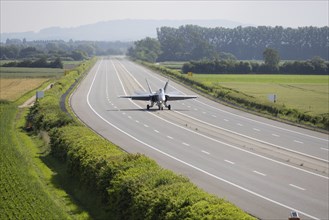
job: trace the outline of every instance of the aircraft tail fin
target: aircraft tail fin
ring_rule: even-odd
[[[149,83],[147,79],[146,77],[146,79],[147,85],[150,93],[152,94],[153,93]]]
[[[165,85],[164,88],[164,92],[166,92],[167,87],[169,83],[169,80],[168,80]]]

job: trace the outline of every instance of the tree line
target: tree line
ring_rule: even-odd
[[[306,60],[318,55],[325,60],[329,60],[328,49],[329,49],[328,38],[329,27],[301,27],[296,29],[290,28],[284,28],[280,26],[274,27],[261,26],[257,27],[237,27],[232,29],[220,27],[214,28],[209,28],[192,25],[186,25],[178,28],[166,27],[157,28],[157,37],[161,47],[161,54],[159,54],[158,61],[177,61],[198,60],[206,58],[211,59],[218,57],[218,52],[224,52],[233,54],[238,60],[249,60],[253,59],[257,60],[262,59],[262,53],[265,48],[272,48],[278,51],[281,55],[281,59],[288,60]]]
[[[233,29],[220,27],[216,28],[209,28],[192,25],[186,25],[178,28],[166,27],[157,28],[157,39],[146,38],[136,42],[133,47],[128,50],[128,55],[138,59],[151,62],[158,61],[184,61],[208,59],[210,60],[217,59],[222,59],[223,55],[231,59],[248,60],[261,60],[263,51],[267,48],[272,48],[278,52],[282,60],[306,60],[315,57],[321,57],[322,59],[329,60],[328,49],[329,51],[328,37],[329,27],[303,27],[295,29],[291,28],[258,26],[260,27],[238,27]]]
[[[318,57],[314,57],[313,59],[305,61],[287,61],[277,65],[271,65],[266,63],[262,63],[250,61],[223,60],[212,60],[192,61],[185,63],[182,67],[182,72],[185,73],[191,72],[205,74],[292,74],[329,75],[329,63]]]
[[[43,57],[34,61],[32,60],[24,60],[19,62],[15,61],[3,64],[2,66],[5,67],[25,67],[42,68],[59,68],[63,69],[63,65],[62,61],[60,57],[57,57],[54,61],[48,62],[46,57]]]
[[[28,41],[25,39],[22,40],[18,39],[7,39],[5,43],[1,43],[0,48],[0,59],[5,60],[10,59],[14,60],[19,59],[32,59],[41,58],[42,56],[46,56],[54,60],[56,57],[60,57],[64,60],[70,61],[77,60],[83,60],[96,55],[121,55],[125,54],[128,48],[133,43],[127,42],[109,42],[101,41],[97,42],[91,41],[75,41],[71,40],[67,42],[60,40],[38,41]]]

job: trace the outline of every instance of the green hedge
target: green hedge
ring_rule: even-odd
[[[170,171],[163,169],[152,160],[141,154],[127,154],[114,145],[97,135],[88,128],[75,122],[67,115],[60,111],[59,102],[60,97],[83,72],[84,69],[68,73],[49,90],[45,92],[45,97],[31,108],[29,117],[33,124],[35,130],[45,130],[49,131],[52,156],[65,163],[69,174],[78,179],[86,187],[90,189],[100,197],[108,214],[108,219],[254,219],[232,204],[209,194],[198,188],[186,178],[177,175]]]
[[[195,81],[185,76],[178,71],[169,69],[161,66],[150,63],[140,61],[141,64],[146,66],[165,75],[177,80],[196,89],[197,90],[210,95],[227,103],[244,108],[274,116],[275,117],[294,122],[315,127],[322,129],[329,130],[329,113],[315,116],[299,111],[295,109],[289,109],[284,106],[281,106],[269,103],[264,103],[259,101],[254,98],[236,90],[222,87],[220,86],[212,87],[214,86],[208,86],[200,82]]]
[[[79,126],[65,126],[51,131],[51,144],[53,156],[67,163],[68,172],[79,179],[84,185],[89,187],[99,194],[109,210],[109,218],[114,219],[205,219],[209,218],[214,219],[253,219],[233,205],[224,200],[208,194],[195,186],[186,178],[174,174],[173,172],[163,169],[152,160],[143,155],[137,154],[129,154],[125,153],[112,144],[101,138],[85,127]]]

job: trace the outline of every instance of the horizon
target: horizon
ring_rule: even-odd
[[[221,20],[245,24],[249,26],[269,26],[273,27],[278,26],[295,28],[311,26],[318,27],[328,26],[328,1],[319,0],[317,1],[159,1],[155,2],[147,1],[110,1],[106,2],[102,1],[48,1],[44,2],[36,1],[6,1],[1,0],[1,25],[0,34],[13,33],[32,32],[37,33],[41,30],[49,28],[75,28],[86,25],[91,25],[96,23],[121,20],[169,20],[173,21],[194,20]]]

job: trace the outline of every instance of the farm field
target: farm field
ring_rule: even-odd
[[[48,78],[0,78],[0,99],[5,100],[12,101],[16,100],[24,94],[38,87],[43,83],[49,80]]]
[[[268,94],[276,94],[277,98],[277,105],[284,105],[289,108],[293,108],[315,115],[328,113],[329,93],[329,76],[307,75],[260,75],[212,74],[193,74],[193,79],[209,86],[220,86],[233,89],[254,97],[262,101],[268,101]]]
[[[37,88],[43,83],[47,81],[52,78],[58,78],[63,76],[64,71],[63,69],[45,68],[22,68],[4,67],[0,67],[0,99],[4,100],[13,101],[17,99],[27,92]]]

